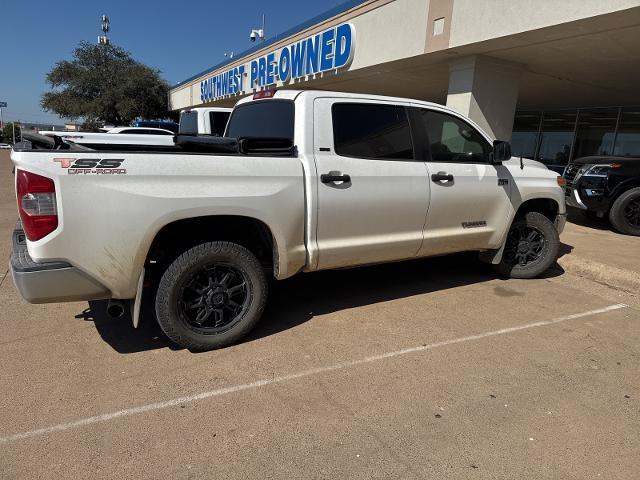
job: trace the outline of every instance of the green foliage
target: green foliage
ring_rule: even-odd
[[[168,114],[168,84],[160,76],[160,72],[136,61],[122,48],[112,45],[98,45],[82,42],[74,52],[72,61],[59,61],[47,75],[47,82],[54,90],[42,94],[41,103],[43,109],[56,113],[61,117],[76,119],[82,118],[86,123],[93,124],[103,122],[107,124],[126,125],[138,117],[150,119],[165,118]]]
[[[0,143],[6,143],[13,144],[13,123],[4,123],[2,131],[0,132],[1,136]],[[20,128],[19,124],[15,124],[15,136],[16,142],[20,142]]]

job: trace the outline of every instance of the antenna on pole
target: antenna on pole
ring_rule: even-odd
[[[104,34],[98,37],[98,44],[103,45],[110,45],[110,40],[107,34],[110,30],[110,18],[106,15],[101,15],[101,30]]]

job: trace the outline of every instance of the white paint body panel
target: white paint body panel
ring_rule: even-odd
[[[427,212],[430,188],[425,163],[413,161],[375,160],[340,156],[333,151],[333,136],[331,118],[331,107],[336,103],[345,103],[345,98],[316,98],[314,106],[314,126],[315,158],[319,174],[317,178],[318,195],[317,200],[318,208],[317,237],[319,252],[318,268],[332,268],[388,261],[416,256],[420,249]],[[320,183],[320,174],[330,172],[348,172],[352,181],[350,185]],[[379,104],[379,101],[353,96],[350,102]],[[321,152],[320,148],[331,148]]]

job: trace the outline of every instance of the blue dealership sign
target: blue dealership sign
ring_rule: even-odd
[[[7,102],[0,102],[0,108],[7,108]]]
[[[210,101],[229,96],[241,94],[251,90],[274,86],[279,83],[286,84],[293,80],[306,79],[328,71],[339,69],[349,65],[353,57],[355,42],[355,29],[351,23],[344,23],[252,60],[246,64],[237,66],[222,73],[210,77],[200,82],[200,97],[203,102]]]

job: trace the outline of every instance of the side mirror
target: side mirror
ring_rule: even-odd
[[[492,161],[490,162],[493,164],[499,164],[504,161],[509,160],[512,156],[510,143],[505,141],[495,140],[493,143]]]

